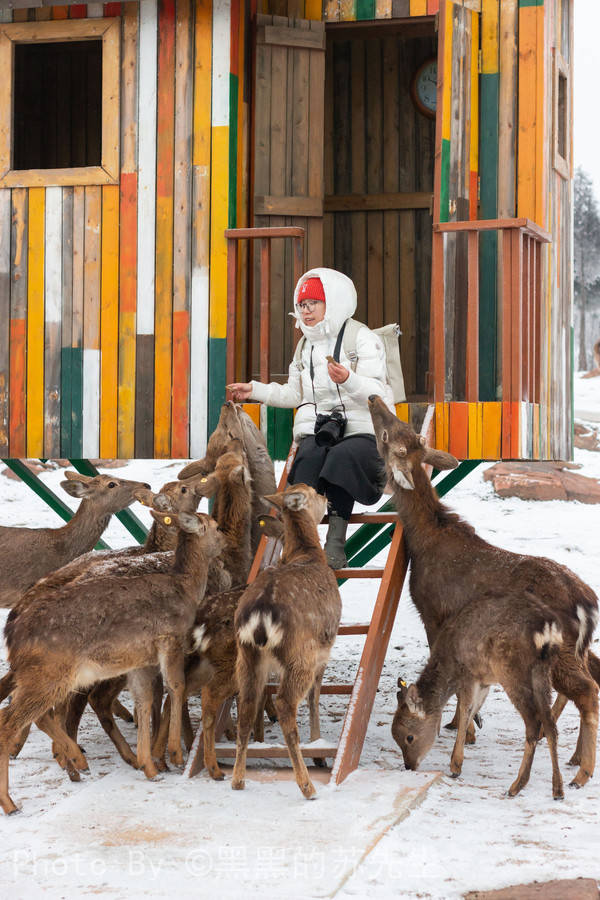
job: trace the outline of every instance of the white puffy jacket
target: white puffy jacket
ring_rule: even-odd
[[[356,289],[350,278],[338,271],[326,268],[315,268],[305,273],[296,284],[294,303],[296,324],[307,338],[302,349],[302,369],[293,360],[289,368],[289,378],[287,384],[252,382],[251,399],[273,407],[297,408],[293,430],[294,438],[313,433],[316,413],[328,413],[340,403],[336,385],[329,377],[326,356],[333,354],[337,336],[344,322],[355,313],[357,301]],[[367,404],[368,397],[373,394],[381,396],[391,410],[395,411],[392,390],[387,380],[385,352],[381,341],[368,327],[364,326],[357,332],[356,345],[357,360],[354,373],[342,347],[340,351],[340,361],[350,372],[348,379],[338,386],[347,418],[345,436],[362,433],[373,434],[374,430]],[[326,299],[325,319],[311,327],[303,325],[297,306],[298,293],[303,282],[310,277],[319,277],[323,285]],[[311,347],[313,351],[315,412],[310,373]]]

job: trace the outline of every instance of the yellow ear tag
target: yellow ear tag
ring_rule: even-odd
[[[262,519],[260,520],[259,521],[259,525],[262,527],[264,527],[265,523],[266,522]]]
[[[168,516],[163,520],[166,525],[170,525],[172,523],[172,519]]]
[[[399,684],[401,687],[405,687],[407,686],[405,681],[401,679],[399,680]]]
[[[208,479],[205,477],[204,476],[201,480],[201,483],[206,483]]]

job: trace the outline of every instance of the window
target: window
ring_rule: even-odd
[[[571,154],[570,99],[570,88],[569,67],[558,50],[554,50],[553,94],[553,167],[564,179],[569,179],[571,168],[570,162]]]
[[[0,25],[0,187],[102,184],[119,183],[119,21],[112,19],[34,22]]]

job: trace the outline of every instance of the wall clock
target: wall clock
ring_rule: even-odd
[[[412,99],[416,107],[420,113],[429,118],[434,119],[436,114],[437,98],[437,57],[432,57],[420,65],[414,74],[411,81],[410,90]]]

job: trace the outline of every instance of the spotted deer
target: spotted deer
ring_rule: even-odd
[[[598,616],[598,601],[592,589],[567,568],[551,560],[515,553],[493,546],[477,535],[474,529],[440,502],[423,468],[423,462],[441,470],[454,468],[458,461],[450,454],[427,447],[424,438],[417,436],[409,425],[397,419],[376,395],[368,400],[379,452],[384,459],[399,516],[402,522],[407,553],[411,565],[410,586],[411,597],[423,621],[431,648],[446,624],[469,604],[476,604],[492,592],[499,599],[512,598],[514,604],[540,603],[547,608],[560,629],[562,640],[552,658],[552,684],[559,694],[574,701],[580,713],[581,741],[572,762],[579,766],[571,785],[582,787],[594,773],[598,719],[598,686],[588,668],[589,646]],[[459,715],[464,722],[464,710]]]

